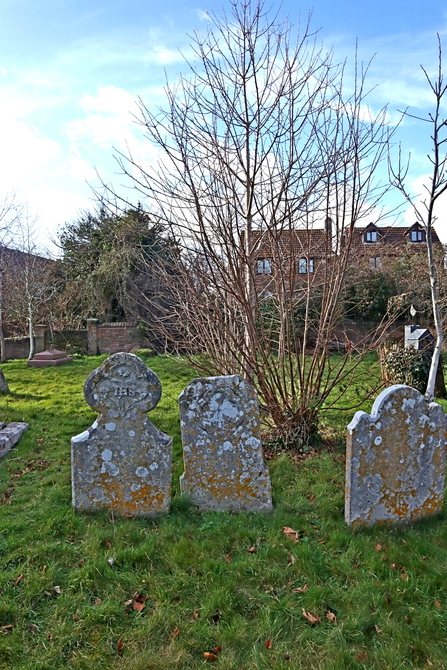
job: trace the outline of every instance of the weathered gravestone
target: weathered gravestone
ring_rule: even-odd
[[[189,494],[200,510],[222,510],[260,512],[272,510],[271,484],[268,470],[262,459],[262,448],[257,395],[255,389],[239,375],[195,379],[179,397],[184,461],[185,470],[180,479],[181,492]]]
[[[84,390],[86,401],[100,415],[89,429],[72,439],[72,487],[74,508],[84,510],[100,507],[111,508],[122,514],[152,516],[168,511],[170,502],[172,455],[172,438],[158,430],[148,419],[146,413],[157,405],[161,396],[161,383],[156,374],[147,368],[141,359],[134,355],[126,353],[116,353],[107,358],[87,379]]]
[[[347,523],[354,526],[413,521],[440,512],[442,508],[444,492],[445,448],[447,437],[447,417],[437,403],[428,403],[418,391],[409,386],[395,385],[384,390],[375,400],[371,415],[358,411],[347,428],[347,447],[345,517]]]

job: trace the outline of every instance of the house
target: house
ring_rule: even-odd
[[[255,286],[258,294],[268,295],[269,291],[276,292],[275,285],[278,278],[287,279],[288,286],[320,282],[323,269],[333,256],[330,225],[327,225],[325,229],[288,229],[277,231],[262,231],[256,230],[252,232],[251,256],[255,259],[253,271]]]
[[[381,226],[371,223],[365,227],[357,227],[345,230],[343,242],[344,246],[350,242],[351,252],[356,258],[367,259],[371,268],[381,268],[385,259],[397,258],[409,253],[427,252],[426,232],[423,226],[417,222],[409,227],[393,226]],[[434,248],[442,250],[442,245],[435,230],[432,228],[432,240]]]

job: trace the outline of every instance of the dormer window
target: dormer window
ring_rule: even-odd
[[[372,231],[367,231],[365,234],[365,242],[368,243],[373,243],[377,242],[377,231],[371,230]]]
[[[411,242],[424,242],[425,240],[425,235],[424,231],[420,230],[412,230],[410,233],[410,238]]]

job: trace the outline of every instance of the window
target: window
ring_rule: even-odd
[[[271,259],[258,259],[257,262],[257,273],[260,274],[271,274],[272,272],[272,264]]]
[[[424,232],[421,230],[414,230],[410,232],[410,240],[413,242],[421,242],[425,241],[424,238]]]
[[[367,231],[365,234],[365,242],[368,243],[373,243],[377,242],[377,232],[375,231]]]
[[[304,274],[313,273],[314,271],[314,259],[299,258],[298,263],[298,273],[300,274]]]
[[[371,269],[376,269],[381,267],[381,257],[373,257],[369,259],[369,261]]]

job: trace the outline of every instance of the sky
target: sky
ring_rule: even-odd
[[[65,223],[76,220],[82,210],[95,208],[94,189],[99,187],[102,180],[118,189],[126,189],[128,200],[137,202],[138,196],[122,176],[114,156],[129,149],[142,162],[153,160],[154,149],[142,134],[136,101],[140,97],[148,106],[163,105],[165,79],[173,83],[186,68],[184,57],[192,57],[188,32],[206,30],[209,10],[229,9],[227,0],[208,3],[201,0],[97,0],[93,3],[80,0],[0,0],[0,201],[13,191],[37,221],[40,245],[55,249],[51,242]],[[333,48],[335,59],[352,58],[357,43],[360,59],[367,63],[372,57],[368,79],[372,89],[369,100],[373,110],[388,104],[390,124],[398,117],[397,110],[407,109],[416,116],[426,115],[433,103],[420,67],[422,63],[431,74],[437,67],[437,32],[447,46],[447,0],[377,0],[373,3],[356,0],[314,0],[313,4],[271,0],[270,5],[296,24],[312,11],[312,25],[326,49]],[[415,195],[419,194],[430,168],[427,157],[431,147],[429,125],[408,118],[402,122],[395,135],[404,155],[412,152],[408,179]],[[439,207],[437,229],[443,242],[447,242],[447,197],[444,207]],[[404,211],[402,222],[412,223],[415,215]]]

